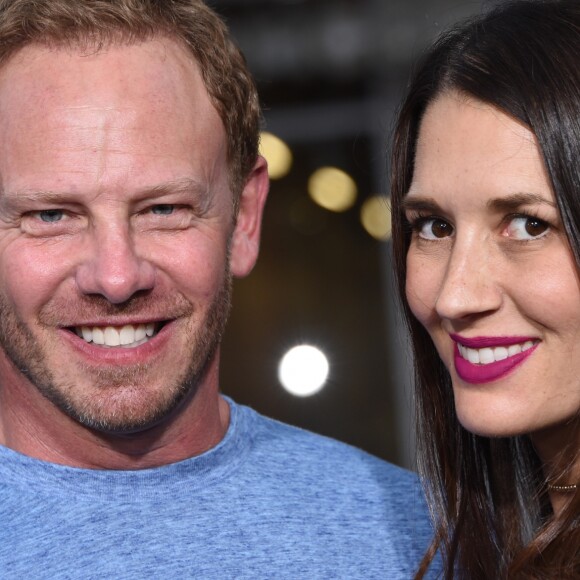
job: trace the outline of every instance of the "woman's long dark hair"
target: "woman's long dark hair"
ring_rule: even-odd
[[[411,236],[400,203],[408,191],[413,177],[416,144],[421,121],[427,105],[446,91],[457,91],[491,104],[526,125],[536,135],[569,241],[580,272],[580,0],[532,1],[506,2],[478,18],[460,24],[440,37],[417,68],[399,114],[393,145],[392,170],[393,247],[399,290],[414,349],[418,439],[418,459],[435,523],[435,539],[416,577],[421,578],[437,549],[443,557],[444,577],[490,580],[505,578],[548,579],[580,578],[580,491],[573,493],[565,509],[556,516],[552,510],[540,460],[527,436],[492,439],[471,434],[459,424],[454,407],[450,376],[439,357],[428,333],[412,314],[405,299],[406,256]],[[572,457],[577,457],[578,449],[567,450]]]

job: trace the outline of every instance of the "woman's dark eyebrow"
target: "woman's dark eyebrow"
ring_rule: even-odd
[[[547,205],[553,208],[557,207],[555,203],[544,196],[538,194],[522,192],[492,199],[487,202],[488,209],[495,211],[514,211],[523,206],[530,205]],[[441,211],[440,207],[433,198],[414,196],[406,196],[401,203],[401,209],[403,212],[412,210],[417,211],[425,211],[434,212]]]
[[[487,205],[489,209],[496,211],[514,211],[523,206],[532,205],[547,205],[553,208],[557,207],[553,201],[539,194],[521,192],[502,197],[493,199],[488,201]]]
[[[440,211],[440,207],[433,198],[414,196],[406,196],[401,202],[401,211],[405,212],[413,210],[416,211],[422,211],[435,212]]]

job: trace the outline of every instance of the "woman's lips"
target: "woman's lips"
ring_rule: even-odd
[[[481,337],[473,339],[467,339],[455,335],[451,335],[455,342],[454,347],[454,362],[456,371],[459,377],[466,382],[473,384],[482,384],[501,379],[525,361],[535,350],[540,342],[530,337]]]
[[[486,336],[469,338],[456,334],[449,334],[453,341],[469,348],[483,348],[487,347],[491,348],[501,346],[508,346],[516,344],[523,344],[528,341],[537,342],[537,338],[526,336],[500,336],[496,337],[490,336]]]

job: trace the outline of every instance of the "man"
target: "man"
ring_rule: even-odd
[[[231,276],[246,276],[257,258],[261,217],[268,186],[266,163],[257,153],[259,108],[254,86],[221,21],[198,0],[1,0],[0,9],[0,578],[409,578],[430,533],[413,476],[347,446],[276,423],[221,397],[218,388],[219,343],[229,311]]]

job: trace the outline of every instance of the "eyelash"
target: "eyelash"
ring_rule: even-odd
[[[521,242],[529,242],[537,240],[544,237],[549,234],[550,231],[553,230],[553,225],[548,221],[538,216],[535,212],[531,211],[522,211],[506,216],[504,222],[506,229],[510,224],[510,223],[517,219],[532,220],[539,222],[543,226],[545,226],[545,230],[540,234],[527,239],[518,240]]]
[[[545,231],[538,235],[527,239],[517,239],[515,240],[523,243],[537,240],[544,237],[553,229],[553,225],[548,221],[540,217],[534,211],[521,211],[506,215],[502,222],[502,232],[516,219],[533,220],[537,221],[541,224],[546,227]],[[422,215],[419,213],[405,217],[408,232],[412,234],[419,234],[425,225],[431,221],[439,221],[451,227],[451,235],[455,229],[452,223],[448,220],[440,216],[431,214],[427,215]],[[428,238],[420,237],[425,241],[437,241]],[[436,239],[443,239],[450,236],[444,236]]]
[[[406,218],[407,229],[409,233],[414,234],[418,234],[422,230],[426,223],[433,221],[439,221],[449,225],[454,229],[453,225],[447,220],[439,216],[430,214],[428,215],[422,215],[418,213]]]

